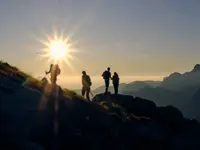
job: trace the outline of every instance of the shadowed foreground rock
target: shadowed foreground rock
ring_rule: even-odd
[[[143,150],[147,149],[162,150],[200,150],[200,126],[198,122],[194,120],[186,120],[180,111],[173,106],[163,107],[158,107],[151,101],[138,98],[134,98],[130,96],[121,95],[101,94],[94,97],[93,102],[89,103],[84,100],[80,97],[76,95],[67,97],[63,90],[59,87],[53,87],[50,85],[45,85],[42,90],[37,90],[27,87],[19,87],[15,92],[3,94],[1,98],[1,149],[15,149],[52,150],[82,149],[93,150],[133,150]]]

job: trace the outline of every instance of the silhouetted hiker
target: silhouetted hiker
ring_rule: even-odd
[[[53,65],[52,63],[50,66],[50,67],[49,71],[45,73],[48,74],[50,73],[51,77],[50,76],[50,80],[52,84],[56,84],[57,78],[57,77],[60,73],[61,71],[58,65],[58,64]]]
[[[86,92],[86,97],[89,102],[90,100],[89,94],[90,92],[90,87],[92,84],[91,80],[89,76],[90,75],[87,75],[85,71],[82,71],[82,87],[83,85],[82,90],[82,96],[84,96]]]
[[[106,94],[108,92],[109,82],[111,77],[110,68],[108,67],[106,71],[104,71],[102,75],[105,81],[105,88],[106,86],[105,90]]]
[[[119,81],[119,77],[117,73],[115,71],[114,74],[112,78],[113,82],[114,89],[116,96],[118,93]]]

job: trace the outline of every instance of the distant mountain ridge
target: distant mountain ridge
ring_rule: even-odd
[[[160,106],[173,105],[180,109],[184,114],[186,116],[189,118],[195,118],[199,120],[200,120],[200,112],[199,108],[200,100],[200,65],[198,64],[194,66],[194,67],[191,71],[183,73],[183,74],[177,72],[173,73],[167,77],[164,78],[160,85],[154,88],[152,87],[146,87],[137,91],[132,90],[132,92],[130,88],[129,92],[125,91],[122,91],[123,94],[129,94],[133,96],[136,96],[151,100],[155,102],[156,104]]]
[[[135,81],[128,83],[121,83],[119,86],[119,93],[126,93],[134,91],[139,91],[141,89],[151,87],[156,87],[160,85],[161,83],[161,81],[155,81],[148,80],[144,81]],[[103,93],[105,90],[105,86],[103,85],[93,90],[94,93],[96,94]],[[112,94],[114,92],[112,84],[109,88],[109,90]]]
[[[156,104],[160,106],[173,105],[180,109],[184,114],[186,116],[189,118],[195,118],[199,120],[200,120],[200,109],[199,111],[200,95],[199,93],[200,89],[200,64],[196,64],[191,71],[186,72],[182,74],[177,72],[175,72],[164,78],[163,81],[134,81],[130,83],[126,84],[123,84],[123,86],[119,88],[119,93],[124,94],[131,95],[135,97],[140,97],[154,101]],[[94,90],[95,95],[96,94],[104,92],[104,86],[102,86],[96,90]],[[110,91],[113,92],[113,87],[110,87]]]
[[[200,64],[196,64],[193,70],[191,71],[194,72],[200,72]]]
[[[200,84],[200,64],[196,64],[198,65],[195,65],[192,71],[183,73],[183,74],[177,72],[173,73],[167,77],[166,76],[162,82],[161,87],[171,90],[178,91],[184,90],[186,88],[190,87],[199,86]]]

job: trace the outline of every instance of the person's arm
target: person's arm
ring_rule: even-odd
[[[109,71],[109,78],[112,79],[111,74]]]
[[[104,73],[106,72],[103,72],[102,75],[102,77],[104,77]]]
[[[51,72],[49,71],[47,72],[46,70],[46,74],[49,74]]]
[[[83,86],[84,82],[83,80],[84,80],[82,75],[81,80]]]
[[[48,74],[52,71],[50,70],[47,72],[46,70],[46,74]]]
[[[50,66],[50,68],[48,72],[46,70],[46,74],[49,74],[51,72],[52,68],[52,66]]]

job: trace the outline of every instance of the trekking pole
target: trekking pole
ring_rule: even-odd
[[[90,90],[90,93],[93,99],[94,95]]]
[[[94,97],[94,94],[90,91],[91,96]]]

